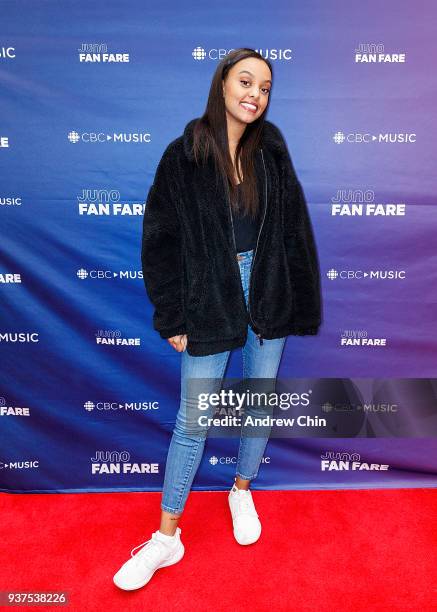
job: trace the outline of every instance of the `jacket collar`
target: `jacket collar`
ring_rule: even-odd
[[[265,147],[274,152],[279,153],[284,152],[284,141],[277,127],[271,122],[265,119],[261,139],[261,143],[260,148]],[[194,161],[194,156],[192,152],[193,134],[194,127],[198,119],[197,117],[188,122],[184,130],[183,137],[183,143],[184,153],[190,161]]]

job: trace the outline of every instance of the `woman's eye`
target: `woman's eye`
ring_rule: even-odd
[[[265,95],[269,94],[270,90],[271,89],[265,88],[264,87],[262,91],[266,94]],[[243,85],[250,84],[250,82],[246,80],[240,80],[240,83],[245,84]]]

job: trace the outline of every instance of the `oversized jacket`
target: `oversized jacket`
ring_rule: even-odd
[[[254,160],[262,213],[257,242],[253,255],[248,302],[246,307],[237,258],[230,203],[222,179],[218,180],[212,158],[205,165],[196,166],[191,148],[195,118],[186,125],[183,133],[167,146],[158,165],[152,186],[148,192],[143,220],[142,249],[141,253],[143,276],[147,294],[154,307],[153,326],[164,339],[181,334],[187,334],[187,353],[192,356],[206,356],[243,346],[246,342],[249,324],[260,341],[292,335],[317,335],[321,319],[320,274],[316,246],[303,190],[295,172],[285,141],[277,127],[271,121],[265,120],[261,142]]]

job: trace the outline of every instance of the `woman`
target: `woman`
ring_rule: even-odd
[[[206,110],[202,118],[190,121],[181,136],[169,144],[161,159],[148,195],[143,224],[142,261],[144,280],[148,296],[155,307],[153,326],[181,355],[181,401],[168,452],[161,504],[161,524],[151,539],[133,549],[130,558],[114,576],[114,583],[123,590],[132,590],[145,586],[157,569],[178,562],[184,555],[178,524],[203,453],[208,428],[198,421],[197,395],[188,382],[202,378],[202,392],[217,391],[220,387],[231,350],[242,346],[244,378],[275,379],[287,335],[317,334],[321,319],[320,278],[316,248],[303,191],[295,173],[285,141],[277,127],[265,119],[270,100],[273,70],[271,64],[253,49],[232,50],[218,65],[211,86]],[[251,482],[257,475],[270,431],[261,430],[257,435],[245,435],[242,428],[234,483],[228,497],[235,539],[242,545],[253,544],[260,537],[261,525],[249,488]],[[254,407],[249,407],[246,414],[261,415]]]

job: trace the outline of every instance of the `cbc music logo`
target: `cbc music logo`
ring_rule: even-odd
[[[331,269],[326,272],[327,279],[334,280],[340,278],[344,280],[360,280],[364,279],[379,280],[391,280],[406,279],[406,270],[371,270],[367,271],[361,270],[344,270],[338,271],[335,269]]]
[[[336,195],[331,198],[331,216],[370,216],[374,217],[379,216],[387,217],[398,216],[405,216],[406,212],[406,203],[382,203],[375,202],[375,191],[372,189],[337,189]]]
[[[16,57],[15,52],[15,48],[13,47],[0,47],[0,59],[13,59]]]
[[[83,405],[84,409],[89,412],[96,410],[101,411],[124,411],[126,412],[158,410],[159,408],[159,401],[143,402],[127,402],[121,403],[117,402],[105,401],[95,402],[88,400]]]
[[[192,58],[197,61],[202,61],[206,59],[213,60],[221,60],[234,49],[228,49],[214,48],[207,50],[200,46],[198,46],[192,50]],[[292,58],[292,51],[290,48],[280,49],[254,49],[266,59],[283,61],[290,61]]]
[[[224,465],[232,464],[236,464],[237,460],[237,456],[224,456],[218,457],[214,455],[209,458],[209,463],[214,466],[219,464]],[[261,463],[265,463],[268,464],[271,462],[271,458],[268,456],[261,458]]]
[[[320,467],[321,471],[389,471],[389,464],[370,463],[362,461],[361,457],[358,453],[350,452],[335,452],[330,450],[322,454]]]
[[[405,52],[399,53],[386,53],[384,43],[360,43],[354,51],[355,55],[355,63],[405,63],[406,59],[406,55]]]
[[[20,196],[14,197],[1,197],[0,195],[0,206],[21,206],[22,204],[22,199]],[[1,138],[0,136],[0,140],[1,142]]]
[[[35,343],[40,341],[39,336],[39,332],[6,332],[4,333],[0,332],[0,343],[7,342],[5,343],[9,343],[23,342],[21,343],[35,342]]]
[[[11,470],[20,469],[26,469],[39,468],[39,460],[23,460],[21,461],[12,461],[6,462],[0,461],[0,469],[7,469]]]
[[[122,271],[98,270],[87,270],[82,268],[77,270],[76,275],[80,280],[91,279],[106,280],[115,278],[119,278],[123,280],[130,279],[142,279],[143,275],[142,270],[126,270]]]
[[[377,133],[377,134],[352,132],[347,134],[341,131],[337,131],[332,138],[335,144],[352,143],[358,144],[365,143],[367,144],[373,142],[386,144],[391,143],[403,143],[407,144],[416,142],[416,133]]]
[[[382,413],[394,413],[399,411],[399,404],[379,403],[375,404],[371,403],[358,404],[346,403],[337,404],[339,403],[324,402],[321,407],[322,412],[327,413],[335,412],[344,413],[360,412],[367,413],[373,413],[377,414]]]
[[[81,47],[78,49],[80,62],[89,63],[130,63],[130,54],[125,52],[108,53],[108,48],[106,43],[82,43]]]
[[[68,132],[67,137],[70,142],[75,144],[79,142],[96,144],[94,143],[105,143],[109,141],[116,143],[147,143],[151,142],[151,134],[147,132],[128,133],[122,132],[109,134],[101,132],[86,132],[82,133],[72,130]]]

